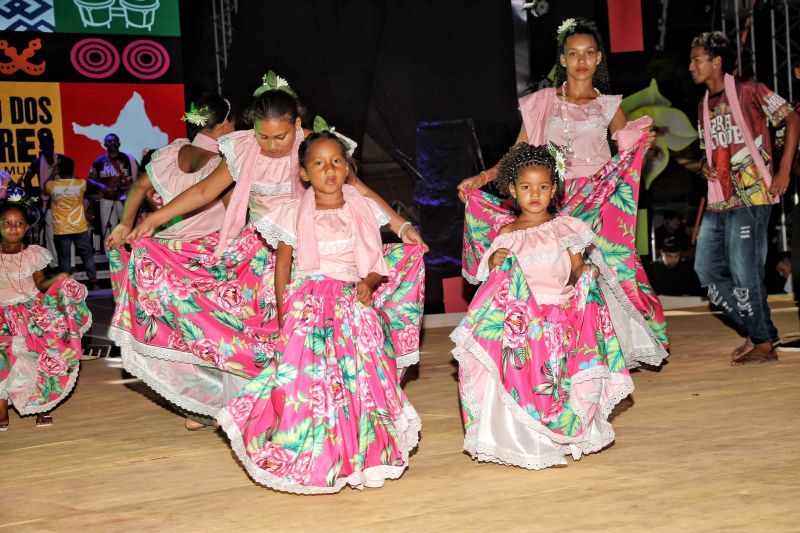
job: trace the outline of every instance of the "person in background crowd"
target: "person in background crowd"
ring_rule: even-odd
[[[56,179],[63,174],[64,164],[69,163],[74,170],[74,160],[63,154],[56,153],[52,134],[47,130],[39,130],[37,134],[40,152],[38,157],[31,162],[25,173],[19,181],[19,185],[25,192],[26,196],[39,198],[38,204],[43,214],[44,226],[39,226],[40,230],[36,232],[36,239],[38,243],[46,247],[52,255],[57,255],[54,242],[53,217],[49,202],[49,197],[46,191],[46,184],[52,179]],[[34,178],[38,179],[34,185]]]
[[[647,269],[648,276],[656,293],[663,296],[699,296],[702,292],[697,275],[694,271],[691,260],[682,257],[683,250],[676,237],[670,236],[663,241],[658,259],[649,265]]]
[[[791,165],[797,148],[800,120],[789,103],[756,80],[739,80],[729,74],[735,68],[734,57],[728,39],[722,32],[706,32],[695,38],[691,49],[689,70],[696,84],[705,84],[707,92],[699,104],[699,137],[706,156],[701,168],[703,177],[708,181],[708,204],[698,232],[695,265],[702,286],[707,287],[710,303],[720,308],[746,337],[744,344],[733,351],[731,364],[735,366],[764,364],[779,359],[773,345],[779,340],[777,330],[771,319],[764,279],[768,242],[768,223],[773,204],[778,202],[789,186]],[[786,124],[785,148],[778,168],[773,177],[770,168],[772,158],[768,122],[775,126]]]
[[[682,253],[687,253],[691,245],[691,240],[685,226],[682,216],[676,212],[672,211],[667,211],[663,213],[662,223],[655,230],[655,244],[657,252],[661,250],[667,238],[673,238],[673,247],[676,243]]]
[[[110,132],[104,139],[104,147],[108,151],[94,160],[89,171],[89,179],[92,185],[91,191],[99,195],[100,231],[104,242],[106,237],[122,218],[124,197],[133,180],[138,174],[138,164],[134,156],[120,151],[121,142],[118,136]]]
[[[72,247],[74,243],[76,253],[80,256],[87,279],[89,290],[98,290],[97,275],[89,227],[85,213],[84,196],[87,185],[86,180],[77,179],[72,176],[74,169],[74,163],[70,160],[63,160],[61,164],[61,174],[55,179],[48,180],[44,188],[50,198],[55,248],[57,252],[58,270],[71,275],[74,270],[72,262]]]

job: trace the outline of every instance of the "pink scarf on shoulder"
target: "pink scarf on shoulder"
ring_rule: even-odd
[[[268,157],[261,154],[261,149],[256,139],[255,132],[245,148],[242,156],[243,164],[231,198],[226,210],[219,236],[219,241],[215,251],[215,256],[221,256],[232,239],[244,228],[248,209],[248,201],[252,184],[254,183],[257,164],[260,157]],[[304,137],[302,129],[297,129],[294,142],[289,154],[290,160],[289,174],[288,178],[292,186],[292,196],[296,197],[300,192],[299,171],[299,159],[298,148]],[[282,182],[286,180],[287,176],[280,176]],[[232,165],[235,162],[227,162]]]
[[[345,202],[349,205],[353,220],[355,241],[354,252],[357,270],[362,279],[375,270],[376,266],[383,262],[382,247],[379,229],[372,211],[365,198],[352,186],[345,184],[342,188]],[[298,269],[305,272],[312,272],[318,270],[320,266],[319,253],[314,221],[314,212],[316,208],[315,190],[308,188],[303,195],[298,208],[297,221],[297,261]],[[385,267],[379,274],[387,275]]]
[[[725,95],[729,103],[734,122],[739,128],[745,141],[746,146],[751,155],[761,177],[768,188],[771,184],[772,177],[761,154],[756,145],[751,131],[743,115],[736,87],[735,78],[729,74],[725,74],[724,79]],[[706,157],[709,166],[714,167],[712,142],[710,133],[711,129],[709,103],[709,92],[706,91],[703,102],[703,129]],[[708,181],[708,204],[723,202],[725,198],[720,184],[716,181]]]

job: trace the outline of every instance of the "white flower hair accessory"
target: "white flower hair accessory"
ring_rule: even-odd
[[[210,118],[210,112],[208,106],[202,106],[201,108],[197,109],[194,102],[192,102],[189,110],[181,118],[181,120],[201,128],[205,127]]]
[[[335,135],[344,146],[349,157],[352,157],[355,150],[358,145],[355,141],[344,135],[336,131],[334,127],[329,126],[325,119],[317,115],[314,120],[313,125],[313,131],[317,133],[325,132],[329,132]]]
[[[555,170],[559,181],[564,182],[566,178],[566,160],[564,155],[562,151],[559,147],[554,144],[549,142],[547,146],[548,151],[555,160],[556,164]]]
[[[557,29],[557,40],[560,47],[563,47],[564,42],[567,36],[574,32],[577,26],[576,18],[569,18],[565,19]]]
[[[254,91],[253,96],[257,97],[266,92],[277,91],[282,91],[296,98],[297,96],[295,92],[291,89],[287,80],[279,76],[270,70],[262,78],[262,85],[260,86]]]

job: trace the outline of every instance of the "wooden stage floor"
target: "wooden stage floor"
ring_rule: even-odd
[[[1,472],[0,531],[483,531],[798,531],[800,409],[800,353],[783,353],[778,364],[735,369],[729,365],[729,353],[740,340],[709,313],[675,314],[668,319],[674,347],[669,362],[661,371],[636,371],[634,399],[621,405],[614,420],[617,437],[615,445],[564,467],[538,471],[475,462],[463,453],[455,373],[446,329],[427,330],[419,375],[405,389],[424,421],[421,444],[404,476],[381,489],[351,490],[328,496],[297,496],[277,493],[253,484],[234,458],[221,432],[188,433],[181,418],[155,402],[141,383],[123,382],[113,360],[85,361],[75,394],[55,412],[55,426],[35,429],[33,417],[21,419],[12,412],[10,431],[0,434]],[[773,315],[781,332],[800,330],[796,311],[778,304]]]

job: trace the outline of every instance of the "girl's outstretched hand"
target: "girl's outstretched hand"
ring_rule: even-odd
[[[499,248],[490,256],[488,264],[491,269],[497,268],[498,266],[502,265],[505,260],[509,254],[509,250],[505,248]]]
[[[107,238],[105,244],[106,249],[119,249],[125,242],[127,235],[131,232],[131,228],[128,226],[120,223],[115,227]]]
[[[428,252],[429,248],[422,238],[420,234],[416,228],[412,226],[408,226],[403,232],[402,237],[402,241],[407,244],[417,244],[422,246],[424,252]]]
[[[480,174],[462,180],[457,187],[458,191],[458,195],[462,202],[466,203],[466,196],[473,190],[480,188],[486,184],[484,177]]]
[[[129,244],[143,237],[151,236],[156,227],[148,220],[152,217],[148,216],[129,233],[125,239],[125,242]]]

